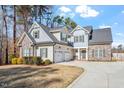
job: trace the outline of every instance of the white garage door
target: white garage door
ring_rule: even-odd
[[[62,51],[56,51],[54,57],[55,62],[58,63],[56,62],[60,62],[64,61],[64,55]]]
[[[70,54],[69,53],[65,53],[65,61],[69,61],[70,59]]]
[[[66,51],[56,51],[54,57],[55,62],[57,63],[58,62],[62,62],[71,60],[72,56],[70,55],[73,55]]]

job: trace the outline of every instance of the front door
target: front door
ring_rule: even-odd
[[[80,56],[81,60],[86,60],[86,50],[81,50],[81,58]]]

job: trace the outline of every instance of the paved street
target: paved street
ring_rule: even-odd
[[[71,85],[71,87],[76,88],[124,88],[124,62],[107,62],[109,63],[105,62],[104,63],[102,62],[81,62],[74,61],[70,62],[66,62],[60,63],[58,64],[69,65],[75,66],[82,67],[85,69],[85,73],[80,77],[80,79],[75,82]]]

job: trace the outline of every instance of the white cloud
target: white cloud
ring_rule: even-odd
[[[66,14],[64,13],[60,13],[60,16],[66,16]]]
[[[74,13],[70,13],[68,14],[70,18],[72,18],[76,15]]]
[[[99,28],[108,28],[112,26],[108,25],[102,24],[104,25],[100,25]]]
[[[61,11],[67,13],[67,12],[71,12],[71,9],[67,7],[63,6],[59,8]]]
[[[117,25],[119,23],[115,22],[114,25]]]
[[[124,37],[124,34],[119,32],[115,34],[118,36],[120,36]]]
[[[123,13],[124,13],[124,9],[123,11],[120,12]]]
[[[72,18],[76,15],[73,13],[60,13],[59,15],[64,17],[68,17]]]
[[[91,7],[84,5],[80,5],[82,6],[77,6],[75,10],[77,13],[80,13],[80,16],[84,18],[93,17],[95,17],[99,15],[99,12],[94,9],[91,8]]]

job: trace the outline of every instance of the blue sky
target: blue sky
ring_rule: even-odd
[[[65,17],[70,17],[79,25],[83,26],[92,25],[94,29],[99,28],[111,27],[112,31],[113,39],[113,45],[116,46],[120,44],[124,44],[124,6],[116,5],[88,5],[86,6],[82,5],[83,6],[74,5],[58,6],[60,5],[54,7],[54,12],[55,10],[56,15],[61,15]]]

